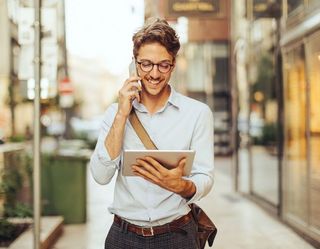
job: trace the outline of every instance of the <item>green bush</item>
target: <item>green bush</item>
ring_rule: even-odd
[[[0,219],[0,241],[4,241],[11,240],[14,235],[15,227],[14,225],[10,223],[5,219]]]
[[[4,204],[3,217],[28,217],[32,216],[32,210],[29,206],[30,203],[27,204],[19,202],[18,196],[22,188],[24,182],[28,181],[30,187],[32,184],[32,174],[31,159],[24,153],[18,153],[11,156],[8,161],[8,165],[0,172],[1,174],[0,192],[4,197]]]
[[[266,123],[263,128],[262,133],[262,140],[265,145],[273,145],[277,140],[277,135],[278,137],[277,131],[277,127],[275,123]]]
[[[5,219],[0,219],[0,247],[7,247],[23,232],[28,228],[29,224],[24,223],[22,224],[13,224],[9,222]]]
[[[6,205],[5,203],[4,210],[4,216],[7,217],[16,217],[20,218],[31,217],[33,216],[33,213],[32,208],[27,205],[23,203],[17,202],[14,206]]]
[[[10,143],[11,142],[22,142],[26,140],[26,137],[23,135],[16,135],[9,138]]]

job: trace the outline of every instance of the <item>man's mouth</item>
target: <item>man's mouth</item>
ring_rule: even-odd
[[[160,80],[153,80],[149,79],[148,82],[149,84],[157,86],[155,85],[158,85],[160,82]]]

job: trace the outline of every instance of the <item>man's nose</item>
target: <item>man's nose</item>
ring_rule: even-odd
[[[154,77],[152,78],[156,78],[160,77],[160,73],[161,74],[158,69],[158,65],[155,64],[152,69],[150,73],[150,76]]]

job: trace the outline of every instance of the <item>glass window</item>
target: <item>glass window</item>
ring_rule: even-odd
[[[319,109],[320,103],[319,99],[320,93],[320,31],[310,38],[307,47],[308,76],[310,87],[310,110],[309,108],[310,116],[310,177],[310,221],[312,226],[318,229],[320,235],[320,149],[320,113]]]
[[[308,2],[309,6],[313,6],[318,5],[320,4],[319,0],[309,0]]]
[[[297,9],[300,6],[304,4],[304,0],[289,0],[287,1],[288,5],[288,13],[290,13]]]
[[[285,137],[284,146],[284,172],[283,170],[284,179],[284,215],[286,219],[302,222],[307,222],[307,209],[308,205],[307,188],[307,166],[306,143],[306,92],[305,69],[305,58],[303,45],[299,45],[284,55],[284,90],[285,116],[284,133]]]
[[[253,193],[261,197],[274,205],[278,205],[278,194],[279,190],[278,179],[278,168],[277,145],[278,139],[277,134],[277,104],[275,92],[274,67],[272,53],[265,52],[258,56],[257,71],[257,76],[255,81],[251,88],[251,97],[250,128],[249,132],[253,143],[250,149],[251,150],[252,168],[252,189]]]

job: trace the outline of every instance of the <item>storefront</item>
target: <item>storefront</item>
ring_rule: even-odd
[[[237,103],[237,151],[235,158],[235,171],[234,184],[237,191],[247,196],[278,216],[282,220],[309,239],[318,248],[320,244],[320,100],[320,1],[307,0],[283,1],[281,23],[281,32],[274,30],[274,35],[281,35],[280,44],[282,61],[277,68],[276,46],[264,46],[270,33],[264,28],[273,26],[271,19],[269,25],[263,24],[264,20],[247,17],[247,36],[236,29],[243,38],[235,40],[233,48],[234,74],[236,79]],[[277,81],[276,77],[282,77],[282,83]],[[273,74],[276,78],[268,78]],[[238,28],[235,22],[234,27]]]
[[[287,21],[288,27],[286,32],[283,36],[282,43],[284,86],[284,153],[282,165],[283,169],[283,200],[282,217],[288,223],[315,240],[320,242],[320,152],[319,148],[320,144],[320,69],[320,4],[316,5],[314,1],[310,1],[311,6],[307,7],[302,5],[298,6],[290,12]],[[302,22],[295,23],[298,14],[306,16]]]
[[[250,36],[247,41],[243,40],[238,40],[235,47],[235,57],[237,86],[238,108],[237,124],[238,132],[236,181],[235,186],[238,191],[249,196],[274,213],[279,213],[280,197],[279,160],[278,145],[280,140],[279,136],[278,101],[281,97],[278,91],[275,77],[276,67],[275,60],[276,56],[273,49],[275,45],[274,37],[276,33],[276,29],[275,20],[270,18],[262,18],[250,22]]]

